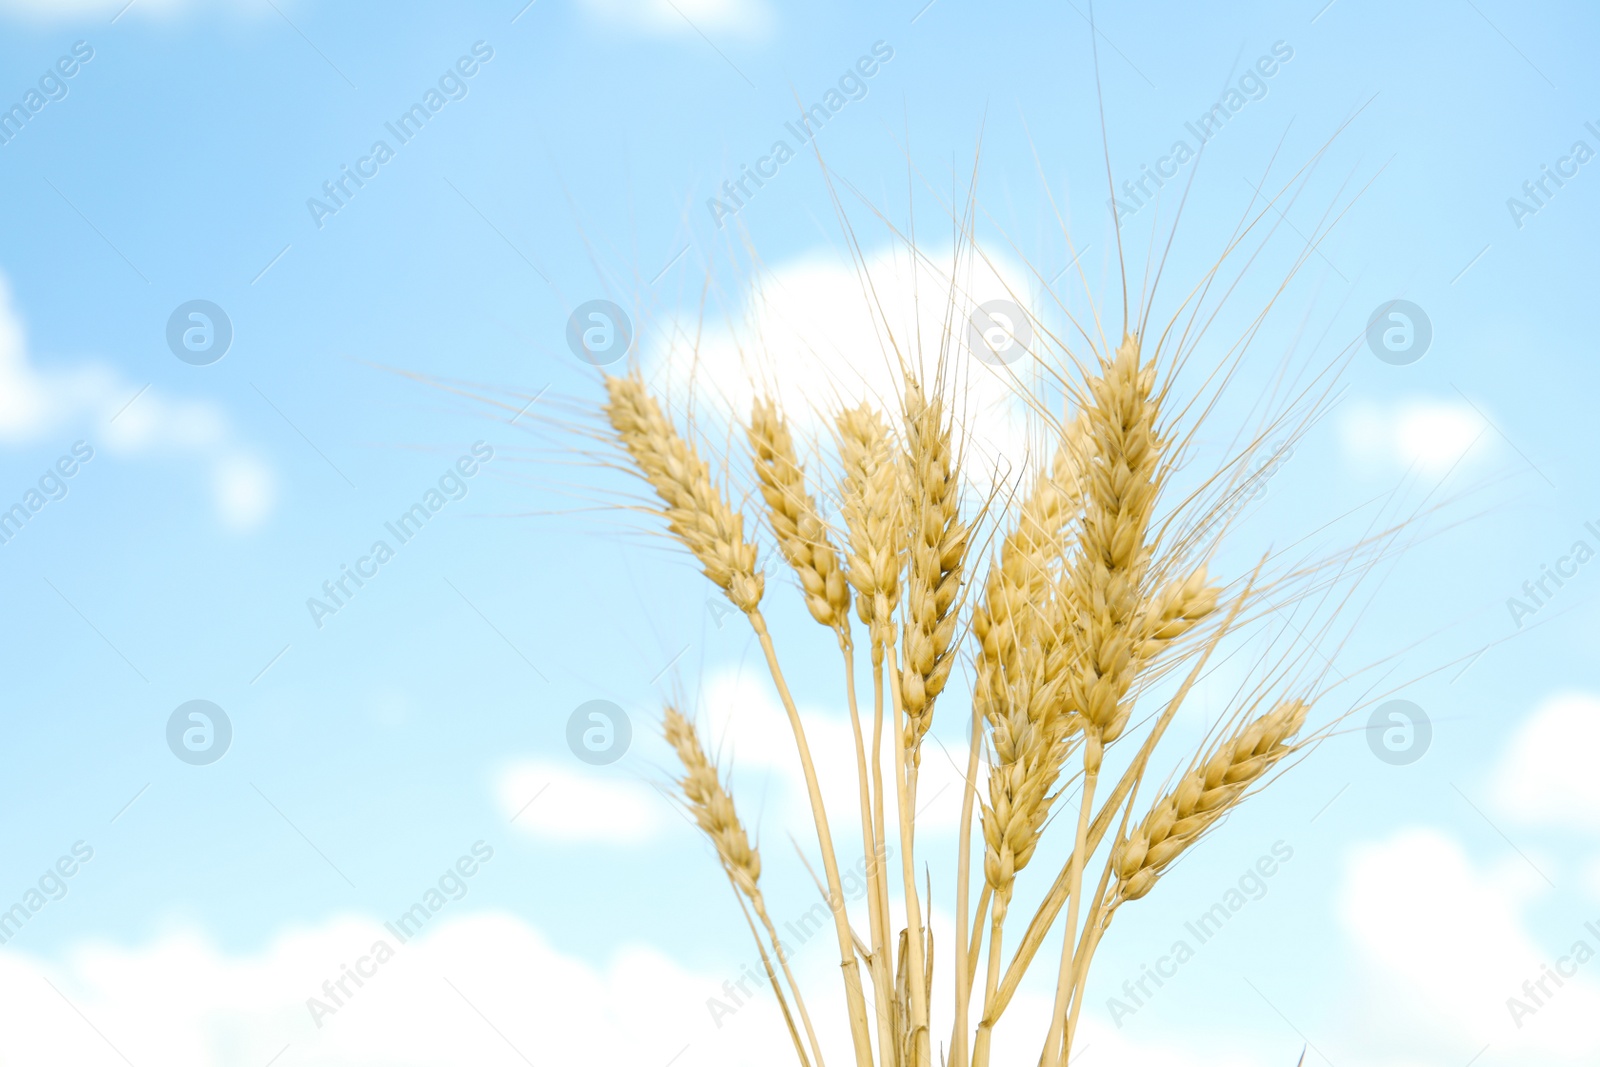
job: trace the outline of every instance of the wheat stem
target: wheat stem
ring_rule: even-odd
[[[798,1058],[802,1067],[810,1067],[810,1063],[781,984],[773,968],[762,936],[750,914],[750,908],[739,894],[737,884],[734,882],[736,899],[758,950],[759,957],[779,1005]],[[820,1065],[821,1055],[808,1019],[806,1025],[807,1036]],[[776,951],[778,942],[769,922],[764,923]],[[798,1001],[799,993],[785,965],[785,973]]]
[[[873,1060],[868,1029],[864,995],[854,949],[853,933],[849,927],[833,841],[810,750],[799,714],[788,687],[762,613],[757,607],[747,613],[760,643],[771,674],[790,722],[801,764],[819,843],[829,895],[829,906],[834,918],[846,995],[847,1008],[857,1067],[871,1067]]]
[[[954,1019],[949,1062],[958,1067],[968,1067],[968,1040],[967,1033],[972,976],[969,966],[969,952],[976,954],[976,945],[969,943],[968,909],[971,875],[972,819],[976,795],[975,783],[982,740],[981,718],[975,707],[971,716],[969,749],[957,838],[958,842],[956,895],[956,914]]]
[[[904,722],[900,686],[891,682],[890,689],[896,726],[893,732],[896,769],[897,811],[901,841],[901,861],[908,936],[907,970],[910,976],[910,1016],[911,1036],[914,1044],[913,1067],[931,1067],[931,1055],[921,909],[915,880],[913,811],[908,777],[911,755],[906,749],[907,733]],[[899,676],[893,645],[887,642],[890,657],[891,679]]]
[[[883,841],[874,827],[872,798],[863,732],[855,686],[853,647],[846,637],[839,642],[843,654],[846,691],[857,760],[858,791],[869,916],[869,930],[872,946],[871,963],[875,1007],[880,1038],[878,1049],[880,1067],[895,1067],[890,1044],[880,1037],[890,1031],[892,989],[887,954],[889,920],[883,906],[886,895],[878,890],[884,874],[882,869],[885,856]],[[842,632],[848,634],[848,619],[846,615]]]
[[[972,1067],[988,1067],[993,1028],[1004,1005],[997,1002],[1000,971],[1002,934],[1007,904],[997,892],[993,897],[992,910],[990,921],[990,939],[982,1016],[974,1037]]]
[[[1064,1066],[1068,1063],[1084,998],[1084,992],[1089,966],[1100,939],[1109,924],[1109,914],[1102,912],[1098,904],[1092,922],[1085,928],[1084,941],[1079,947],[1079,960],[1075,963],[1071,996],[1071,1006],[1061,1046],[1061,1056]],[[1100,889],[1102,897],[1104,892],[1104,878]]]
[[[884,727],[884,680],[881,645],[874,641],[872,645],[874,714],[870,756],[870,765],[873,789],[873,825],[876,840],[887,842],[884,788],[882,774],[882,739]],[[879,896],[879,907],[885,930],[884,974],[888,976],[897,972],[896,949],[890,918],[888,873],[880,863],[875,888]],[[880,1036],[880,1045],[888,1044],[893,1052],[894,1046],[891,1035],[899,1029],[897,1021],[902,1007],[891,997],[891,1031]],[[899,1062],[898,1052],[894,1051],[895,1063]]]
[[[805,1030],[817,1067],[825,1067],[822,1052],[800,990],[791,971],[786,954],[782,950],[778,935],[765,907],[763,897],[759,894],[752,899],[752,904],[773,945],[785,978],[794,996],[796,1008]],[[771,966],[763,951],[763,958],[770,976]]]
[[[976,972],[979,959],[990,906],[992,902],[993,887],[985,882],[979,898],[972,925],[970,946],[968,954],[968,971],[966,980],[970,991],[976,978]]]
[[[1082,785],[1082,794],[1074,841],[1074,849],[1069,862],[1067,918],[1065,926],[1063,948],[1050,1027],[1046,1037],[1043,1061],[1045,1067],[1052,1067],[1058,1061],[1067,997],[1072,989],[1073,947],[1076,940],[1081,897],[1081,879],[1086,858],[1088,829],[1091,822],[1092,805],[1099,774],[1097,759],[1094,763],[1095,769],[1086,771]],[[1089,745],[1099,744],[1097,738],[1091,735]]]

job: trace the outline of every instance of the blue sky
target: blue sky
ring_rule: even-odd
[[[363,8],[296,0],[0,0],[0,106],[28,112],[0,144],[0,508],[51,495],[0,548],[0,592],[8,606],[0,907],[18,900],[80,840],[94,853],[0,950],[0,984],[20,1016],[0,1037],[0,1060],[38,1064],[54,1040],[78,1063],[180,1064],[518,1062],[515,1045],[564,1061],[743,1063],[773,1024],[766,1007],[717,1030],[703,1001],[751,956],[708,854],[655,791],[667,765],[654,717],[674,683],[739,738],[736,780],[761,830],[776,909],[804,911],[809,890],[784,834],[802,828],[791,769],[758,724],[774,707],[744,622],[707,610],[707,583],[632,517],[589,507],[625,484],[578,462],[554,418],[600,396],[595,371],[567,348],[567,316],[586,300],[616,300],[639,324],[638,355],[660,371],[670,324],[693,327],[708,277],[712,323],[746,314],[743,240],[813,318],[754,317],[775,336],[793,328],[838,382],[873,356],[870,336],[836,346],[851,276],[828,188],[808,145],[724,220],[709,204],[834,88],[844,100],[816,138],[868,255],[886,256],[911,209],[926,248],[948,248],[950,196],[965,197],[980,141],[978,239],[1033,294],[1080,252],[1090,290],[1117,299],[1104,167],[1136,181],[1233,85],[1252,96],[1179,174],[1195,176],[1157,310],[1201,275],[1241,215],[1315,158],[1304,192],[1265,214],[1278,230],[1215,337],[1234,337],[1298,255],[1306,261],[1257,340],[1209,446],[1218,448],[1274,369],[1347,359],[1340,402],[1295,448],[1222,564],[1233,568],[1398,485],[1403,506],[1448,500],[1395,562],[1336,662],[1348,671],[1399,653],[1393,677],[1434,722],[1432,748],[1406,767],[1375,759],[1359,718],[1198,851],[1106,945],[1088,1010],[1106,1048],[1137,1064],[1288,1063],[1309,1040],[1328,1063],[1590,1063],[1600,972],[1581,975],[1519,1029],[1504,1002],[1600,919],[1600,845],[1592,767],[1600,689],[1592,659],[1600,565],[1585,566],[1522,620],[1507,605],[1581,539],[1600,548],[1600,483],[1593,470],[1592,252],[1600,149],[1588,8],[1465,1],[1425,10],[1353,0],[1201,11],[1170,3],[1097,8],[1099,100],[1087,5],[782,5],[761,0],[615,0]],[[494,853],[379,985],[318,1028],[304,1000],[481,840]],[[1268,889],[1149,1006],[1116,1026],[1104,1001],[1278,840],[1295,851]],[[444,478],[449,501],[333,614],[315,620],[306,605]],[[820,732],[838,721],[835,664],[790,601],[776,626]],[[588,766],[566,748],[568,715],[595,698],[627,709],[635,743],[616,764]],[[1425,310],[1433,341],[1420,362],[1385,364],[1361,340],[1374,309],[1401,298]],[[167,748],[168,717],[191,699],[222,707],[233,735],[220,761],[190,766]],[[221,307],[233,336],[220,360],[196,366],[168,348],[168,319],[194,299]],[[1136,278],[1154,231],[1166,239],[1176,184],[1126,230]],[[510,409],[434,389],[395,371],[486,384]],[[387,127],[433,91],[440,106],[404,143]],[[368,174],[326,211],[342,167]],[[1343,214],[1313,252],[1305,244],[1330,208]],[[933,834],[930,863],[946,863],[954,837]],[[1059,289],[1087,307],[1074,270]]]

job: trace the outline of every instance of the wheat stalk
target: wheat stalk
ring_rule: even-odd
[[[1076,553],[1064,573],[1058,596],[1063,608],[1064,646],[1071,651],[1066,687],[1068,703],[1085,736],[1082,751],[1084,773],[1068,887],[1066,930],[1052,1022],[1041,1059],[1044,1067],[1060,1063],[1066,999],[1070,994],[1087,836],[1104,748],[1122,734],[1132,708],[1125,698],[1137,672],[1140,649],[1139,621],[1152,613],[1146,599],[1145,578],[1152,550],[1147,535],[1160,483],[1162,442],[1157,429],[1158,405],[1154,392],[1155,366],[1142,362],[1139,337],[1127,333],[1114,354],[1088,382],[1091,400],[1081,415],[1085,423],[1084,504],[1078,523]]]
[[[916,885],[907,732],[897,666],[893,661],[895,624],[893,614],[901,594],[901,574],[909,551],[906,467],[897,458],[887,421],[872,405],[866,403],[838,414],[836,428],[842,472],[840,487],[841,508],[849,536],[848,577],[856,592],[857,613],[870,629],[875,705],[871,747],[874,799],[874,833],[883,841],[885,797],[878,760],[884,723],[885,655],[892,657],[887,667],[894,720],[891,729],[901,856],[901,879],[908,926],[903,961],[910,978],[895,985],[900,1003],[899,1024],[911,1049],[909,1061],[915,1067],[926,1067],[931,1061],[923,927]],[[887,898],[879,902],[887,917]]]

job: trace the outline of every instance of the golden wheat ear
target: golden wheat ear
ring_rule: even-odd
[[[673,705],[667,704],[663,713],[663,735],[678,757],[685,773],[676,782],[695,823],[712,843],[722,867],[738,895],[747,900],[766,935],[765,941],[752,923],[751,930],[768,977],[786,1021],[801,1067],[810,1067],[811,1062],[801,1042],[783,989],[773,968],[769,954],[776,955],[799,1014],[816,1067],[824,1067],[821,1051],[801,994],[788,965],[759,886],[761,863],[758,849],[751,843],[730,795],[702,745],[693,724]]]
[[[1304,725],[1310,707],[1299,699],[1286,699],[1265,715],[1243,725],[1234,735],[1215,746],[1185,774],[1174,789],[1155,803],[1136,829],[1113,848],[1111,863],[1116,878],[1111,907],[1146,896],[1167,868],[1241,802],[1249,789],[1263,778],[1273,766],[1296,749],[1295,738]]]
[[[847,577],[857,594],[856,606],[859,617],[880,636],[887,633],[900,593],[900,571],[905,546],[903,497],[900,468],[895,461],[889,427],[883,416],[868,403],[841,412],[835,423],[842,473],[840,494],[849,547]]]
[[[905,747],[915,765],[920,759],[920,744],[931,724],[934,703],[946,685],[954,660],[954,640],[958,619],[957,607],[969,538],[968,528],[960,516],[960,473],[952,445],[952,425],[946,421],[941,397],[927,397],[917,380],[907,377],[902,395],[905,438],[903,481],[906,489],[909,542],[902,650],[901,703],[908,720]]]
[[[972,613],[972,631],[978,642],[975,659],[974,705],[988,726],[995,757],[989,776],[989,798],[983,809],[986,877],[1003,912],[1011,881],[1030,858],[1047,814],[1067,735],[1067,720],[1056,713],[1066,660],[1059,652],[1052,585],[1060,564],[1065,535],[1080,506],[1078,465],[1081,454],[1079,429],[1073,423],[1062,432],[1049,470],[1040,473],[988,570],[983,595]]]
[[[1149,608],[1140,601],[1151,552],[1147,537],[1161,479],[1162,442],[1157,432],[1158,407],[1154,392],[1154,364],[1141,364],[1139,338],[1127,335],[1111,360],[1102,361],[1101,373],[1087,383],[1093,400],[1081,414],[1085,423],[1084,508],[1078,540],[1079,552],[1068,567],[1063,595],[1078,613],[1073,629],[1075,670],[1069,673],[1068,687],[1073,708],[1087,718],[1089,739],[1085,749],[1086,769],[1098,770],[1101,746],[1115,741],[1125,728],[1132,707],[1125,699],[1136,672],[1135,623]]]
[[[800,581],[808,610],[817,622],[841,631],[841,637],[847,640],[850,591],[836,546],[831,542],[814,498],[810,492],[785,419],[771,397],[755,400],[746,433],[761,493],[767,505],[767,516],[779,548]]]
[[[605,377],[608,400],[603,409],[616,438],[642,476],[654,490],[662,505],[660,511],[674,536],[692,553],[709,579],[724,591],[732,602],[747,613],[757,610],[763,593],[763,576],[756,568],[757,547],[744,536],[743,515],[732,506],[712,478],[708,466],[688,439],[680,435],[635,370],[624,377]]]

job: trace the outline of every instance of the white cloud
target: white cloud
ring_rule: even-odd
[[[0,956],[0,994],[7,1006],[7,1025],[0,1029],[0,1062],[22,1066],[69,1063],[83,1067],[125,1067],[127,1062],[175,1067],[258,1067],[274,1058],[307,1067],[432,1067],[443,1062],[518,1067],[528,1063],[600,1067],[677,1062],[717,1067],[794,1063],[786,1031],[751,949],[722,969],[687,969],[649,946],[627,945],[599,963],[564,954],[521,918],[498,912],[449,913],[449,902],[423,933],[403,943],[377,919],[351,916],[286,931],[253,953],[227,954],[199,933],[182,930],[134,947],[101,943],[79,945],[59,960],[40,959],[10,946]],[[851,1061],[832,938],[821,930],[790,956],[829,1062]],[[1138,1045],[1086,1018],[1079,1049],[1094,1046],[1096,1059],[1137,1067],[1241,1067],[1240,1057]],[[1024,988],[1016,996],[994,1041],[995,1063],[1023,1062],[1037,1054],[1050,999]],[[714,1020],[708,1005],[711,997],[737,1009]],[[948,1016],[935,1017],[935,1028],[948,1034]],[[345,968],[366,970],[358,987]],[[380,942],[388,947],[381,964],[373,950]],[[312,998],[334,1010],[312,1012]]]
[[[1468,452],[1484,450],[1488,445],[1489,427],[1470,405],[1463,402],[1420,399],[1382,405],[1369,401],[1352,401],[1339,415],[1339,437],[1346,457],[1358,466],[1369,470],[1386,469],[1403,471],[1411,468],[1423,476],[1442,477]]]
[[[1600,775],[1595,766],[1600,757],[1600,699],[1584,693],[1563,693],[1548,698],[1522,723],[1501,762],[1493,782],[1493,799],[1499,809],[1515,820],[1544,827],[1600,831]]]
[[[1590,896],[1596,900],[1600,900],[1600,855],[1589,860],[1584,864],[1581,874],[1582,882]]]
[[[1600,917],[1561,911],[1556,926],[1542,921],[1536,934],[1529,920],[1549,889],[1542,876],[1521,855],[1508,851],[1492,865],[1475,864],[1458,841],[1435,829],[1414,828],[1356,850],[1348,863],[1340,904],[1341,920],[1375,976],[1375,990],[1360,1009],[1369,1041],[1409,1046],[1419,1053],[1490,1042],[1504,1062],[1592,1063],[1600,1052],[1600,1034],[1592,1024],[1600,1014]],[[1521,722],[1490,778],[1490,798],[1497,815],[1522,825],[1561,831],[1600,829],[1600,783],[1593,771],[1593,754],[1600,749],[1600,698],[1570,691],[1549,697]],[[1567,833],[1566,857],[1585,888],[1600,898],[1600,858]],[[1534,855],[1542,870],[1554,874],[1549,861]],[[1558,982],[1548,969],[1558,966],[1567,972]]]
[[[424,934],[403,944],[376,919],[346,918],[283,933],[255,954],[226,955],[197,933],[171,934],[138,948],[96,944],[77,947],[64,962],[40,960],[9,947],[0,957],[0,996],[8,1006],[6,1027],[0,1028],[0,1062],[22,1065],[70,1063],[84,1067],[125,1067],[125,1062],[173,1067],[259,1067],[287,1049],[281,1062],[318,1067],[426,1067],[444,1062],[519,1067],[529,1060],[543,1064],[666,1064],[688,1044],[695,1063],[729,1067],[750,1062],[780,1062],[788,1053],[782,1023],[768,996],[714,1026],[704,1003],[731,975],[690,972],[648,947],[623,948],[601,967],[558,952],[535,929],[509,914],[445,914]],[[322,985],[342,978],[345,965],[370,971],[358,988],[349,978],[336,1006]],[[335,1008],[317,1023],[307,1002],[314,997]],[[380,940],[393,952],[383,964],[370,954]]]
[[[1268,1058],[1244,1055],[1239,1050],[1213,1051],[1204,1047],[1207,1043],[1169,1039],[1169,1043],[1136,1043],[1113,1028],[1085,1014],[1076,1037],[1074,1062],[1081,1060],[1093,1065],[1114,1064],[1118,1067],[1289,1067],[1289,1058]],[[1305,1062],[1310,1063],[1314,1057],[1307,1055]],[[1037,1060],[1037,1048],[1032,1057]],[[1023,1062],[1020,1058],[1008,1062]]]
[[[134,397],[134,388],[118,381],[122,396],[110,413],[116,418],[101,430],[112,450],[121,454],[211,452],[224,443],[228,433],[226,421],[220,410],[208,402],[170,397],[152,387]],[[61,395],[55,408],[58,418],[64,419],[79,410],[92,414],[103,414],[118,398],[112,395],[90,397]]]
[[[650,786],[634,780],[618,777],[615,771],[598,767],[580,774],[559,765],[540,761],[519,763],[499,776],[496,793],[502,810],[518,829],[540,838],[563,841],[634,843],[654,837],[673,816],[668,810],[669,800]]]
[[[765,37],[774,24],[774,13],[765,0],[583,0],[584,6],[593,14],[611,25],[633,31],[665,35],[698,36],[696,31],[725,33],[750,38]]]
[[[1433,829],[1405,829],[1386,841],[1357,848],[1348,864],[1340,902],[1340,918],[1356,946],[1388,985],[1399,985],[1427,1009],[1419,1013],[1386,998],[1377,999],[1366,1010],[1378,1014],[1362,1028],[1378,1041],[1387,1031],[1436,1040],[1435,1049],[1491,1042],[1504,1062],[1590,1063],[1600,1050],[1600,1037],[1591,1022],[1600,1015],[1600,958],[1590,959],[1559,987],[1547,980],[1548,996],[1540,996],[1533,1013],[1514,1018],[1507,999],[1529,1000],[1522,983],[1541,979],[1544,966],[1570,954],[1576,941],[1586,940],[1590,951],[1600,951],[1600,936],[1578,924],[1547,939],[1535,939],[1526,927],[1526,910],[1543,883],[1518,857],[1510,857],[1503,866],[1485,869],[1475,865],[1458,842]]]
[[[235,452],[224,457],[213,466],[213,488],[220,517],[226,525],[235,530],[248,530],[260,524],[271,512],[276,502],[277,486],[273,469],[255,456]]]
[[[27,446],[56,437],[68,445],[70,433],[83,432],[91,446],[119,456],[173,456],[200,460],[209,470],[214,505],[220,521],[231,530],[253,529],[270,514],[276,499],[276,480],[270,466],[240,447],[223,411],[208,401],[174,397],[153,386],[142,387],[103,362],[84,362],[64,368],[40,368],[30,357],[21,318],[12,304],[9,286],[0,277],[0,446]]]
[[[1005,456],[1013,466],[1024,458],[1028,437],[1027,407],[1019,398],[1016,379],[1037,373],[1032,358],[1025,356],[1003,369],[980,361],[968,352],[967,323],[974,308],[995,299],[1027,303],[1028,274],[1002,257],[978,258],[962,274],[954,311],[950,311],[948,257],[929,252],[916,259],[903,249],[891,248],[868,255],[865,269],[874,295],[869,297],[862,274],[849,261],[826,255],[808,256],[777,267],[754,281],[731,329],[708,323],[703,334],[677,338],[670,346],[658,338],[645,362],[645,375],[681,409],[692,398],[702,411],[733,412],[745,420],[758,390],[782,401],[799,441],[821,441],[831,450],[831,413],[867,398],[880,405],[894,405],[902,379],[884,327],[924,381],[933,381],[948,316],[952,333],[947,374],[950,394],[960,398],[959,420],[969,443],[966,472],[982,486],[986,470]]]
[[[135,0],[130,4],[129,0],[0,0],[0,13],[38,22],[53,21],[77,21],[114,15],[126,8],[129,16],[142,17],[162,16],[167,17],[184,13],[195,7],[208,6],[197,0]],[[226,5],[233,8],[245,7],[241,0]]]

